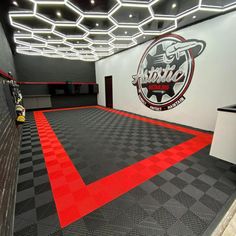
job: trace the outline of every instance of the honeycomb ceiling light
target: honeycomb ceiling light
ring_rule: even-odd
[[[211,0],[191,0],[187,1],[177,0],[170,1],[164,0],[97,0],[90,1],[86,0],[50,0],[20,0],[12,2],[13,8],[9,13],[10,22],[14,29],[14,41],[16,45],[16,52],[19,53],[34,56],[43,56],[55,58],[62,58],[74,60],[95,61],[136,45],[189,24],[211,17],[236,8],[236,1],[228,0],[215,1]]]

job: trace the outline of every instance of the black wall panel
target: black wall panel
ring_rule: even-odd
[[[12,72],[14,78],[15,76],[16,78],[15,65],[14,67],[14,62],[13,58],[12,53],[7,40],[1,24],[0,22],[0,70],[1,70],[7,73],[10,71]]]
[[[15,107],[10,92],[8,84],[4,84],[5,79],[0,76],[0,236],[9,236],[13,235],[14,212],[15,200],[15,195],[17,175],[18,167],[18,161],[20,141],[21,129],[16,127],[15,122]],[[11,51],[6,39],[0,23],[0,70],[6,72],[11,71],[16,78],[13,59]]]
[[[51,99],[53,108],[63,108],[70,107],[83,106],[96,105],[97,103],[97,95],[87,95],[83,94],[85,95],[73,96],[52,96],[52,98]]]
[[[38,56],[31,56],[16,54],[15,57],[15,61],[18,78],[19,81],[55,82],[69,81],[76,82],[96,82],[95,75],[95,62],[87,62],[71,60],[50,58]]]
[[[26,84],[22,84],[21,86],[20,84],[21,91],[23,95],[45,95],[49,94],[48,84],[47,86],[47,84],[37,85]]]
[[[95,62],[87,62],[62,59],[57,59],[44,57],[21,55],[16,53],[15,57],[15,61],[18,78],[19,81],[24,82],[85,82],[94,83],[96,82],[95,73]],[[62,96],[62,94],[58,94],[58,96],[52,96],[52,104],[53,108],[94,105],[97,105],[97,94],[90,94],[85,96],[85,93],[89,93],[89,88],[87,84],[80,89],[83,90],[80,95],[72,96]],[[55,88],[55,85],[40,84],[27,85],[29,84],[21,84],[21,89],[23,96],[28,95],[40,95],[51,94],[50,90],[50,86]],[[62,87],[67,85],[58,85]],[[60,92],[58,89],[58,93]]]

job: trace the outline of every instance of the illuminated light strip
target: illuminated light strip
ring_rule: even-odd
[[[226,5],[224,5],[224,8],[227,8],[231,6],[236,4],[236,0],[235,2],[230,3]]]
[[[202,4],[202,0],[199,0],[199,4],[198,2],[199,8],[200,8]]]
[[[162,19],[166,19],[166,20],[170,19],[174,20],[173,19],[183,18],[181,17],[186,16],[192,14],[194,12],[199,10],[199,5],[197,5],[180,13],[176,15],[170,15],[164,14],[166,15],[160,14],[155,14],[154,12],[154,17]]]
[[[95,48],[93,45],[93,50],[96,52],[101,52],[102,51],[108,53],[111,51],[113,51],[114,48],[98,47]]]
[[[17,37],[21,38],[28,37],[32,37],[33,35],[34,34],[30,32],[30,34],[25,33],[21,33],[17,34],[19,33],[15,34],[16,39]]]
[[[48,42],[47,39],[41,38],[40,36],[36,35],[35,34],[34,32],[32,38],[38,41],[40,41],[46,43]],[[53,41],[52,39],[51,41]]]
[[[129,1],[131,0],[121,0],[122,3],[138,4],[148,4],[152,2],[154,0],[149,0],[143,3],[141,2],[142,0],[137,1],[139,0],[134,1],[136,0]]]
[[[137,45],[135,44],[131,44],[133,43],[129,44],[118,44],[114,45],[117,47],[115,48],[122,49],[127,48]]]
[[[114,25],[111,26],[111,27],[106,30],[102,29],[93,29],[89,30],[89,34],[92,34],[101,32],[105,32],[107,34],[111,31],[116,29],[118,27]]]
[[[161,0],[155,0],[149,3],[150,8],[151,7],[156,4],[156,3],[160,1]]]
[[[155,14],[152,7],[150,6],[148,7],[151,17],[154,17]]]
[[[112,15],[109,15],[109,18],[112,19],[113,23],[117,25],[117,26],[121,26],[124,25],[129,26],[127,25],[133,26],[135,27],[139,25],[143,22],[147,20],[148,18],[152,18],[151,12],[148,6],[145,7],[149,12],[150,15],[141,21],[139,22],[120,22],[122,21],[118,22],[114,17],[113,14],[121,8],[122,7],[124,7],[124,5],[122,5],[117,9],[116,10],[116,11],[112,12]],[[136,6],[137,5],[133,5],[132,8],[135,8]]]
[[[56,44],[60,45],[60,48],[66,47],[64,48],[72,47],[72,45],[70,45],[66,42],[64,42],[60,44],[59,44],[55,42],[48,42],[48,44],[53,44],[51,45]],[[53,47],[55,47],[54,45]],[[56,48],[57,48],[57,47],[56,46]]]
[[[106,40],[93,40],[93,44],[104,44],[104,45],[108,44],[108,41]],[[90,46],[92,46],[91,44]],[[111,42],[112,42],[112,41],[111,40]]]
[[[92,45],[88,43],[89,44],[74,44],[70,43],[71,45],[69,46],[76,48],[88,48]]]
[[[113,41],[113,39],[107,40],[98,40],[87,38],[86,38],[88,41],[92,43],[92,45],[95,44],[108,44],[108,43]]]
[[[134,36],[138,36],[141,35],[141,32],[138,32],[132,35],[123,35],[125,36],[121,35],[114,36],[115,38],[115,40],[123,40],[121,39],[126,40],[132,40],[132,39],[136,37]]]
[[[71,50],[72,48],[73,47],[66,48],[62,48],[58,47],[60,48],[56,48],[56,51],[61,52],[66,52]]]
[[[16,50],[17,52],[17,53],[25,55],[36,56],[42,56],[43,54],[31,52],[25,51]]]
[[[116,9],[120,7],[120,3],[117,1],[116,5],[113,6],[115,7],[113,7],[109,10],[108,15],[109,15],[116,11]]]
[[[21,15],[15,14],[17,15],[13,14],[9,15],[10,19],[10,23],[14,26],[24,29],[29,30],[32,32],[41,31],[47,30],[51,30],[52,26],[52,22],[45,20],[45,19],[31,13],[32,14],[25,14]],[[14,23],[13,18],[24,18],[27,17],[34,17],[45,22],[49,23],[51,27],[50,28],[38,29],[33,29],[25,25],[20,24],[22,23],[15,22]]]
[[[89,35],[108,35],[108,33],[103,31],[97,31],[93,32],[90,32]]]
[[[182,18],[187,16],[192,15],[192,14],[200,11],[200,7],[198,5],[198,7],[190,12],[186,12],[185,14],[182,14],[177,17],[176,16],[176,20],[178,20]]]
[[[66,40],[64,41],[69,40],[79,40],[77,41],[82,40],[88,42],[88,40],[86,40],[87,34],[86,34],[82,36],[80,35],[78,36],[70,35],[64,38]]]
[[[22,41],[18,38],[14,38],[15,43],[19,43],[26,46],[31,46],[32,44],[37,45],[42,45],[42,42],[45,46],[46,44],[46,42],[40,41],[37,43],[38,42],[32,43],[30,43],[26,41]],[[35,39],[31,37],[32,38],[23,38],[26,39]]]
[[[119,4],[118,3],[111,8],[108,13],[102,12],[90,12],[82,11],[79,7],[75,5],[71,2],[68,0],[66,0],[65,6],[66,5],[74,10],[75,10],[80,14],[84,16],[92,15],[96,14],[100,16],[107,16],[115,10],[115,8],[119,7]]]
[[[77,22],[77,26],[83,28],[86,32],[90,33],[97,32],[102,32],[107,33],[111,30],[113,30],[111,29],[116,27],[117,26],[113,23],[115,22],[112,22],[110,18],[106,17],[103,18],[109,20],[114,24],[110,27],[110,28],[106,30],[100,29],[94,28],[96,29],[89,29],[85,26],[87,25],[84,25],[81,23],[84,19],[91,18],[91,17],[83,17],[83,18],[78,24]],[[93,18],[91,19],[95,19],[95,17],[92,17]]]
[[[200,10],[206,11],[217,12],[223,12],[231,10],[235,8],[236,8],[236,3],[235,5],[231,5],[230,7],[218,9],[214,8],[209,8],[209,6],[202,6],[201,5]]]
[[[96,42],[91,45],[89,46],[94,47],[96,47],[96,45],[101,45],[99,44],[103,45],[106,45],[112,42],[107,43],[108,42],[100,42],[102,43],[98,42]],[[113,43],[114,40],[112,40]]]
[[[62,5],[65,5],[66,2],[64,0],[60,1],[55,1],[57,0],[53,1],[46,1],[34,0],[34,2],[40,5],[45,5],[43,4],[52,5],[60,5],[58,4]]]
[[[84,14],[84,18],[88,18],[95,19],[93,18],[100,19],[108,19],[110,18],[106,15],[101,15],[98,13],[90,13],[88,14]]]
[[[81,36],[82,35],[77,36],[71,35],[67,35],[69,36],[65,37],[65,40],[78,40],[76,39],[81,40],[83,40],[88,42],[86,39],[86,37],[89,35],[86,31],[85,34]]]
[[[78,35],[80,34],[76,35],[71,35],[71,38],[68,36],[70,35],[66,35],[56,30],[54,32],[58,34],[58,36],[61,35],[59,36],[67,39],[73,39],[79,38],[82,39],[83,37],[83,35]]]
[[[118,37],[120,38],[116,38],[115,41],[117,40],[118,41],[133,41],[133,38],[128,38],[130,39],[126,38],[124,38]]]
[[[42,42],[42,44],[37,44],[24,42],[24,37],[28,39],[27,34],[17,34],[21,37],[16,38],[16,34],[14,34],[14,41],[20,45],[30,48],[37,46],[42,48],[45,47],[45,50],[57,50],[61,49],[52,45],[55,44],[61,44],[66,48],[65,52],[69,49],[75,51],[75,48],[89,48],[96,54],[93,44],[107,44],[114,49],[116,47],[115,40],[130,40],[131,44],[121,45],[117,48],[127,48],[137,44],[137,38],[138,38],[144,35],[160,35],[173,30],[177,28],[177,20],[201,10],[203,11],[222,12],[236,8],[236,2],[228,4],[223,7],[211,5],[206,5],[202,4],[202,0],[199,0],[197,6],[191,8],[185,11],[180,13],[176,16],[170,15],[156,15],[153,11],[153,5],[159,2],[159,0],[150,1],[147,3],[140,3],[139,1],[131,2],[129,0],[125,1],[117,0],[117,3],[110,9],[108,13],[98,12],[84,12],[68,0],[60,1],[54,1],[30,0],[33,4],[33,9],[29,11],[9,11],[9,17],[11,25],[18,29],[20,29],[30,33],[32,38],[38,41]],[[58,5],[67,7],[74,13],[78,15],[78,19],[73,23],[66,21],[55,21],[49,18],[37,11],[39,5]],[[144,8],[148,10],[150,16],[137,23],[121,22],[117,22],[113,16],[121,7]],[[96,29],[87,29],[87,27],[81,24],[82,20],[86,18],[101,19],[109,19],[113,25],[108,30]],[[145,30],[141,27],[154,20],[169,20],[174,21],[174,25],[159,31]],[[43,22],[49,25],[49,28],[37,29],[32,29],[28,26],[17,22],[17,19],[25,17],[34,17]],[[84,35],[67,35],[56,30],[56,26],[68,26],[77,27],[83,31]],[[140,31],[133,35],[116,35],[112,32],[119,28],[134,28]],[[43,39],[36,33],[50,33],[54,34],[60,38],[51,40],[47,39]],[[94,40],[89,38],[90,34],[95,35],[103,34],[112,37],[108,40]],[[77,45],[67,41],[71,39],[80,40],[85,40],[88,44]],[[61,51],[59,55],[63,55]],[[79,56],[78,59],[82,59]]]
[[[147,8],[148,6],[148,4],[137,2],[139,3],[132,3],[122,2],[119,0],[116,1],[119,2],[121,6],[122,7],[126,7],[141,8]]]
[[[76,12],[80,15],[83,16],[83,10],[82,12],[79,8],[69,1],[67,1],[66,0],[65,5],[71,9]]]
[[[38,19],[43,20],[41,21],[46,22],[52,26],[54,26],[54,24],[52,20],[48,18],[43,15],[39,15],[37,12],[34,16]]]
[[[9,11],[9,17],[19,17],[26,16],[26,17],[30,15],[34,15],[34,12],[32,10],[29,10],[25,11]]]
[[[32,54],[33,53],[36,55],[36,54],[40,54],[41,56],[42,52],[42,51],[38,49],[31,49],[33,48],[29,49],[28,50],[29,50],[33,51],[31,52],[27,52]],[[26,52],[24,51],[27,50],[28,49],[25,49],[24,49],[17,48],[17,52]]]
[[[16,39],[21,38],[25,39],[23,38],[33,38],[33,33],[31,34],[21,36],[17,34],[17,36],[16,34],[14,38]]]
[[[151,34],[156,35],[164,34],[168,32],[176,29],[177,27],[177,20],[175,20],[173,25],[172,25],[169,27],[159,31],[145,30],[143,28],[143,33],[144,35],[148,34],[153,35]]]
[[[77,48],[80,49],[85,48],[89,48],[91,45],[88,46],[83,44],[82,45],[78,45],[74,46],[73,47],[77,49]]]
[[[37,10],[37,6],[38,5],[34,4],[33,11],[34,14],[36,14]]]
[[[201,2],[201,6],[213,8],[218,8],[218,7],[223,9],[228,8],[228,7],[236,4],[236,1],[233,2],[225,5],[220,6],[218,5],[204,4],[205,3],[202,4]]]
[[[46,44],[39,44],[35,43],[31,44],[24,44],[18,41],[17,44],[18,42],[18,46],[21,46],[22,45],[27,48],[30,49],[33,47],[34,49],[34,47],[43,49],[44,48],[46,47]]]

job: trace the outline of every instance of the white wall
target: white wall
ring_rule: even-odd
[[[236,11],[228,14],[221,16],[175,32],[172,32],[182,36],[186,39],[197,39],[206,41],[206,47],[203,53],[195,59],[195,69],[192,81],[188,89],[184,95],[185,101],[173,109],[166,111],[153,111],[142,104],[138,97],[136,87],[132,85],[132,75],[136,75],[139,62],[145,50],[151,42],[151,41],[105,59],[96,62],[96,79],[99,86],[98,104],[105,106],[105,81],[104,76],[113,75],[113,100],[114,108],[127,111],[146,116],[208,130],[214,130],[217,114],[217,108],[228,105],[236,104]]]

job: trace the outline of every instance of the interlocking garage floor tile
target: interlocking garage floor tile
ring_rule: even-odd
[[[86,184],[88,184],[137,162],[138,161],[190,139],[193,135],[187,134],[174,130],[165,128],[161,126],[157,126],[127,117],[121,116],[98,109],[84,109],[78,110],[50,112],[45,113],[50,124],[60,141],[63,145]]]
[[[62,227],[58,215],[59,208],[55,203],[55,194],[61,196],[64,201],[59,204],[67,206],[73,199],[73,204],[82,205],[81,198],[76,200],[71,196],[67,196],[68,187],[60,184],[66,182],[55,169],[52,173],[51,167],[55,168],[55,162],[45,163],[45,159],[41,144],[44,140],[40,140],[33,114],[27,115],[27,121],[23,128],[21,152],[19,162],[20,166],[18,180],[15,219],[15,236],[93,236],[118,236],[195,235],[202,235],[211,227],[215,219],[220,215],[222,210],[235,195],[236,191],[236,175],[232,168],[232,164],[217,159],[209,155],[210,146],[209,145],[193,153],[185,159],[170,166],[170,167],[117,197],[70,224]],[[52,112],[45,113],[53,129],[85,183],[89,186],[103,178],[132,164],[149,158],[148,156],[172,147],[190,139],[195,135],[171,129],[154,125],[106,111],[95,108],[87,109]],[[59,178],[56,194],[52,190],[52,185],[50,181],[54,181]],[[89,148],[89,141],[93,144],[93,148]],[[145,169],[139,169],[140,174]],[[72,215],[75,209],[71,208]],[[170,157],[175,154],[169,153]]]

